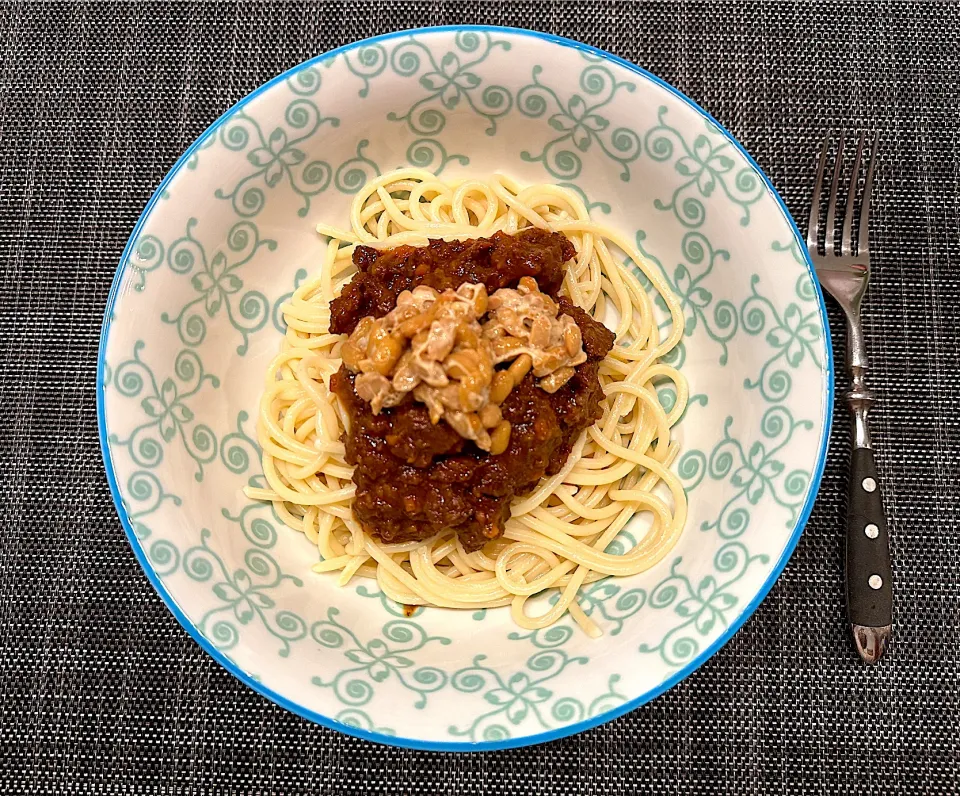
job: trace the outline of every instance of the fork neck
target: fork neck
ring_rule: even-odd
[[[872,393],[865,386],[865,368],[855,367],[850,370],[852,378],[850,391],[846,395],[847,404],[853,416],[853,440],[854,448],[872,448],[868,422],[867,417],[874,400]]]
[[[850,391],[846,395],[847,404],[853,416],[853,443],[855,448],[872,448],[867,416],[875,398],[867,388],[865,379],[867,367],[865,344],[859,319],[859,307],[855,307],[855,313],[848,313],[847,335],[847,369],[851,379]]]
[[[866,351],[864,338],[859,317],[859,301],[856,306],[847,313],[847,343],[846,358],[847,370],[853,381],[857,380],[857,371],[865,371],[867,367]],[[859,377],[863,379],[863,372]]]

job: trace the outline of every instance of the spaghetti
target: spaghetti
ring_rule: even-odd
[[[679,343],[684,329],[681,305],[657,269],[624,236],[591,220],[582,200],[571,190],[546,184],[523,187],[501,174],[487,180],[443,181],[425,170],[405,168],[380,176],[363,187],[352,201],[350,232],[320,224],[316,230],[329,241],[319,273],[299,287],[282,309],[287,328],[280,352],[268,367],[258,415],[257,430],[268,489],[247,488],[249,498],[271,501],[281,520],[317,545],[322,560],[312,568],[317,572],[338,572],[340,586],[357,576],[376,579],[381,590],[397,603],[472,610],[510,605],[514,622],[526,629],[546,628],[568,612],[593,637],[602,632],[576,601],[580,587],[609,576],[628,577],[653,567],[677,542],[686,518],[686,495],[670,467],[679,450],[670,433],[685,409],[688,393],[684,377],[661,359]],[[602,418],[580,436],[562,469],[513,502],[503,536],[470,553],[451,530],[424,541],[389,545],[367,535],[352,515],[354,488],[341,437],[350,420],[329,388],[330,377],[341,367],[340,350],[346,337],[329,333],[330,303],[356,271],[351,258],[358,244],[386,249],[401,245],[426,245],[428,240],[488,237],[499,231],[512,234],[531,226],[564,234],[577,252],[564,277],[563,293],[574,303],[616,331],[616,344],[600,365],[599,377],[605,395]],[[610,546],[636,514],[650,517],[646,532],[621,552]],[[666,305],[670,317],[663,339],[651,296],[634,272],[640,272]],[[671,381],[677,397],[668,411],[662,406],[655,386]],[[557,590],[553,603],[529,612],[527,601],[548,590]],[[620,264],[613,254],[619,248],[630,264]]]

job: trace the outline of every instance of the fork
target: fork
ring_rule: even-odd
[[[876,663],[884,653],[892,635],[892,591],[889,540],[868,424],[868,412],[875,399],[864,384],[867,362],[859,309],[870,277],[869,214],[879,136],[874,135],[863,185],[857,239],[853,233],[853,221],[866,138],[861,133],[845,204],[839,251],[836,247],[839,185],[843,171],[844,135],[840,135],[827,208],[823,249],[819,245],[821,196],[830,142],[829,132],[823,141],[812,200],[807,235],[807,247],[821,285],[838,303],[846,316],[847,330],[846,362],[852,385],[845,398],[853,419],[853,449],[851,461],[845,559],[845,583],[847,611],[856,648],[865,662]]]

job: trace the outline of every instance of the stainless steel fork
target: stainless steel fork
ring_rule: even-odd
[[[857,651],[866,662],[874,663],[884,654],[892,634],[892,592],[889,542],[868,423],[868,413],[874,399],[864,383],[867,364],[860,315],[861,302],[869,281],[870,265],[868,221],[879,137],[873,136],[861,197],[858,236],[854,238],[853,223],[866,140],[865,134],[861,134],[845,203],[839,251],[836,247],[838,207],[838,190],[843,173],[844,135],[840,135],[827,208],[823,246],[819,245],[821,196],[830,143],[829,133],[824,140],[819,161],[808,226],[807,245],[821,285],[843,308],[847,324],[846,362],[852,385],[845,398],[853,417],[853,450],[851,464],[845,562],[845,583],[848,615]]]

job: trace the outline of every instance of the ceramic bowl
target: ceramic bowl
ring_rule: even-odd
[[[794,224],[773,187],[739,144],[700,108],[660,79],[611,55],[571,41],[520,30],[461,27],[395,33],[328,52],[272,80],[227,112],[176,162],[136,225],[115,277],[102,334],[98,380],[99,425],[108,479],[123,526],[148,577],[182,625],[218,662],[256,691],[304,717],[351,734],[387,743],[443,750],[491,749],[539,742],[587,729],[645,703],[690,674],[723,645],[756,608],[785,565],[804,526],[821,477],[832,407],[831,356],[822,298]],[[408,617],[367,581],[339,589],[331,577],[313,574],[317,548],[278,522],[270,507],[246,501],[241,489],[262,479],[254,420],[265,368],[281,342],[281,303],[321,262],[317,221],[347,226],[351,195],[373,175],[410,163],[449,177],[505,172],[522,182],[552,182],[575,187],[598,220],[627,233],[660,268],[684,302],[687,336],[673,358],[689,381],[692,400],[675,432],[683,451],[674,465],[689,495],[689,517],[683,539],[661,564],[635,578],[597,582],[583,591],[580,603],[605,631],[594,641],[567,621],[538,633],[518,630],[506,609],[466,612],[429,609]]]

